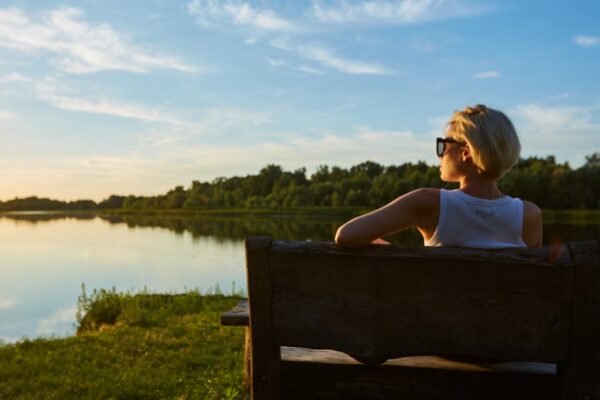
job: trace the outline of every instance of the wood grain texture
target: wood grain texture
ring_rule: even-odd
[[[568,243],[575,263],[575,275],[571,345],[571,356],[569,362],[561,365],[559,369],[562,386],[562,399],[595,400],[600,399],[600,241]]]
[[[274,343],[272,332],[270,258],[271,238],[265,237],[257,237],[246,240],[246,247],[248,290],[250,305],[250,333],[252,342],[251,347],[251,399],[255,400],[270,399],[279,399],[281,395],[280,347]]]
[[[435,248],[415,249],[392,246],[374,246],[364,249],[345,249],[326,243],[274,241],[271,247],[271,272],[273,339],[280,345],[334,349],[362,358],[378,360],[416,354],[467,355],[494,359],[555,362],[568,359],[573,285],[573,264],[565,246],[555,248],[484,251],[458,248]]]

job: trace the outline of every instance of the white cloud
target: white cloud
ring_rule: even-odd
[[[294,46],[286,39],[279,38],[270,41],[271,46],[278,49],[295,53],[301,57],[319,64],[324,67],[349,74],[389,75],[393,72],[376,64],[352,60],[339,56],[326,47],[314,45],[304,45]]]
[[[492,79],[497,78],[501,75],[496,71],[483,71],[485,72],[480,72],[473,75],[473,79]]]
[[[580,46],[585,47],[591,47],[600,45],[600,37],[594,36],[586,36],[581,35],[573,37],[574,43],[575,43]]]
[[[188,13],[195,18],[198,24],[206,27],[232,24],[252,28],[261,31],[269,31],[276,32],[293,31],[297,29],[294,23],[281,17],[274,10],[253,8],[249,3],[233,0],[193,0],[188,5]]]
[[[585,162],[585,156],[600,148],[600,138],[598,134],[600,130],[600,106],[545,106],[537,104],[528,104],[517,107],[509,113],[515,116],[515,124],[520,133],[525,153],[538,155],[545,154],[550,155],[560,153],[565,157],[573,162],[575,167]]]
[[[115,30],[108,24],[89,23],[83,20],[84,15],[81,10],[74,8],[61,8],[45,13],[39,21],[33,21],[22,9],[14,8],[0,9],[0,47],[31,53],[43,51],[53,54],[52,65],[64,72],[78,74],[91,73],[106,70],[121,70],[142,73],[154,68],[173,69],[186,72],[198,72],[197,68],[187,65],[176,57],[158,54],[154,52],[145,50],[133,44],[123,35]]]
[[[9,74],[1,77],[0,78],[0,84],[5,83],[25,82],[29,82],[32,80],[31,79],[20,74],[16,72],[13,72]]]
[[[59,333],[60,334],[64,333],[69,330],[74,322],[75,322],[76,308],[72,306],[68,306],[58,310],[49,316],[40,320],[36,328],[36,335],[50,335]]]
[[[14,299],[8,298],[3,298],[5,299],[0,298],[0,310],[7,310],[13,308],[17,303],[18,302]]]
[[[5,121],[16,119],[16,115],[14,113],[0,110],[0,122]]]
[[[259,39],[252,37],[249,38],[245,39],[244,43],[247,45],[252,45],[257,43]]]
[[[322,22],[331,23],[366,23],[407,24],[413,24],[448,18],[479,14],[488,11],[482,6],[471,4],[461,0],[392,0],[388,1],[380,0],[365,1],[353,0],[343,0],[331,1],[313,0],[312,10],[315,17]],[[330,5],[326,3],[334,3]]]

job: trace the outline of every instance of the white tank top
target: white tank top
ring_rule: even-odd
[[[432,237],[424,242],[426,246],[455,246],[487,249],[521,247],[527,247],[522,239],[523,211],[523,204],[520,199],[507,196],[494,200],[482,199],[468,195],[459,190],[449,190],[440,189],[440,206],[438,226]]]

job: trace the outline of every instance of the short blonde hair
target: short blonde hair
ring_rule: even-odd
[[[521,147],[518,135],[510,119],[502,112],[480,104],[472,107],[468,107],[461,111],[456,111],[448,123],[448,135],[458,141],[467,143],[475,166],[478,168],[479,172],[493,179],[499,179],[507,173],[519,160]]]

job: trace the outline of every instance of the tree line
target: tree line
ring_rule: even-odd
[[[113,195],[97,203],[92,200],[80,200],[68,202],[35,197],[19,198],[0,203],[0,211],[57,210],[92,211],[110,209],[137,210],[198,210],[216,208],[283,208],[306,207],[378,207],[407,192],[420,187],[456,188],[456,184],[443,183],[440,179],[438,166],[432,166],[422,162],[385,166],[372,161],[367,161],[349,168],[321,165],[308,177],[304,167],[289,172],[277,165],[268,165],[254,175],[215,178],[212,182],[193,181],[189,187],[177,186],[164,194],[153,196]],[[586,157],[585,165],[573,170],[567,162],[558,163],[553,155],[545,158],[533,157],[522,159],[499,183],[500,189],[512,196],[531,201],[546,209],[600,209],[600,152]]]

